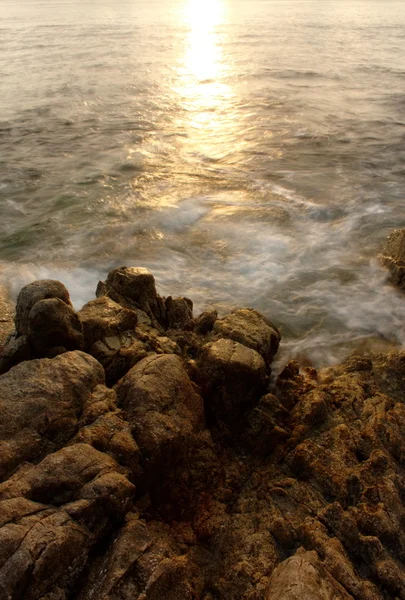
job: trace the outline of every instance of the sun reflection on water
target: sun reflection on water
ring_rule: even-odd
[[[227,0],[188,0],[184,8],[183,17],[187,31],[179,71],[179,84],[176,91],[180,94],[181,105],[186,114],[186,120],[182,122],[186,127],[189,150],[209,159],[217,160],[229,153],[232,144],[230,136],[234,137],[232,129],[237,125],[231,121],[235,93],[230,83],[230,65],[223,48],[226,37]]]

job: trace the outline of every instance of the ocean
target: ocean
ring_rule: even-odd
[[[110,0],[0,0],[0,280],[15,296],[22,285],[38,278],[58,278],[67,286],[77,309],[94,296],[96,285],[114,266],[146,266],[154,273],[160,295],[188,295],[194,302],[196,314],[212,305],[222,314],[237,306],[250,306],[269,316],[283,330],[281,361],[297,357],[307,365],[324,366],[343,359],[351,352],[405,344],[405,296],[390,285],[378,259],[385,237],[395,228],[405,227],[405,4],[400,0],[148,0],[114,2]]]

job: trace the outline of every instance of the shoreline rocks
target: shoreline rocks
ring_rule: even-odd
[[[304,599],[405,600],[405,351],[350,358],[343,364],[323,370],[303,369],[293,360],[273,383],[270,370],[282,336],[274,324],[251,308],[241,308],[220,319],[214,310],[193,318],[191,299],[158,296],[153,276],[145,269],[121,267],[111,272],[97,290],[97,297],[76,313],[71,306],[68,292],[60,282],[40,281],[23,288],[16,303],[16,333],[8,339],[0,359],[0,600],[249,600]]]

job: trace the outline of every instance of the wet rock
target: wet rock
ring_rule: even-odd
[[[191,299],[179,297],[173,298],[170,296],[165,300],[167,325],[169,329],[175,329],[186,330],[192,328],[193,324],[193,304]]]
[[[295,555],[280,564],[273,572],[265,598],[265,600],[352,600],[353,596],[347,593],[345,589],[330,575],[323,566],[316,553],[306,551],[301,547]]]
[[[56,280],[37,280],[23,287],[20,292],[17,298],[15,321],[16,330],[20,334],[28,334],[29,314],[34,305],[41,300],[53,298],[58,298],[70,307],[71,305],[69,293],[65,286],[60,282]]]
[[[103,296],[89,302],[77,313],[82,325],[85,342],[88,349],[97,341],[108,337],[115,336],[125,331],[134,330],[137,324],[137,316],[134,311],[124,308],[106,296]]]
[[[265,390],[266,384],[266,367],[263,359],[258,352],[230,339],[221,339],[214,342],[206,344],[202,349],[197,361],[200,382],[211,416],[225,421],[230,422],[256,403]]]
[[[23,461],[37,459],[49,452],[59,448],[73,436],[77,428],[79,417],[84,403],[96,385],[104,382],[104,373],[100,364],[92,357],[79,351],[62,354],[53,359],[38,359],[21,363],[0,377],[0,408],[2,416],[0,423],[0,479],[2,479]]]
[[[202,335],[206,335],[211,332],[218,317],[218,313],[215,309],[211,311],[205,311],[199,315],[195,321],[195,325],[194,329],[197,334]]]
[[[383,264],[389,269],[390,273],[391,281],[396,285],[402,289],[405,289],[405,229],[399,229],[393,231],[389,236],[386,241],[381,258]]]
[[[28,331],[27,335],[30,343],[34,351],[37,356],[43,356],[52,351],[52,349],[57,349],[53,355],[62,353],[64,351],[80,349],[84,349],[84,341],[81,324],[77,315],[71,307],[58,298],[52,298],[37,301],[30,311],[28,318]]]
[[[109,272],[106,282],[98,287],[97,292],[97,296],[106,295],[125,308],[134,309],[139,309],[145,312],[151,320],[153,325],[164,325],[166,321],[165,308],[163,300],[157,295],[154,276],[147,269],[138,267],[120,267]]]
[[[244,308],[235,310],[221,319],[216,320],[213,329],[213,334],[217,337],[231,339],[257,351],[263,358],[267,364],[270,364],[278,349],[280,338],[280,334],[276,326],[258,312],[252,309]]]

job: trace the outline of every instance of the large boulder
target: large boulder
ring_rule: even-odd
[[[213,333],[215,337],[231,339],[257,351],[263,358],[267,364],[270,364],[278,349],[280,341],[280,333],[274,324],[258,312],[252,309],[246,308],[241,308],[233,311],[221,319],[216,320],[213,326]]]
[[[106,296],[102,296],[85,304],[81,310],[77,313],[82,325],[86,347],[89,348],[97,341],[107,337],[112,337],[126,331],[134,330],[137,324],[137,314],[132,310],[124,308]]]
[[[43,455],[60,447],[74,435],[84,403],[96,385],[104,382],[104,372],[100,364],[92,357],[79,351],[65,353],[52,359],[38,359],[21,363],[0,377],[0,410],[2,418],[0,420],[0,480],[17,467],[20,462],[28,460],[38,459]]]
[[[393,231],[389,236],[386,241],[381,258],[384,265],[389,268],[391,281],[396,285],[402,289],[405,289],[405,229],[399,229]]]
[[[133,367],[116,386],[119,406],[123,408],[127,418],[131,425],[134,436],[140,448],[144,461],[145,468],[148,478],[159,479],[166,468],[170,468],[176,463],[195,432],[201,431],[204,425],[203,401],[195,389],[186,372],[180,357],[169,354],[167,355],[154,355],[144,358]]]
[[[23,287],[20,292],[17,298],[15,321],[15,325],[16,329],[19,334],[27,334],[29,325],[29,314],[34,305],[41,300],[53,298],[58,298],[71,307],[71,305],[69,293],[65,286],[60,282],[56,280],[37,280]]]
[[[197,363],[199,381],[204,393],[205,400],[210,412],[210,417],[230,422],[240,415],[246,410],[253,407],[265,390],[267,381],[266,374],[266,365],[261,355],[256,351],[230,339],[220,339],[204,345],[198,358]]]
[[[169,329],[177,329],[184,330],[191,329],[193,325],[193,304],[191,300],[187,298],[169,296],[165,301],[167,325]]]
[[[84,349],[84,341],[81,323],[77,315],[70,306],[58,298],[51,298],[37,301],[31,310],[28,316],[28,338],[33,349],[37,356],[52,355],[60,354],[69,350]]]
[[[156,293],[155,279],[148,269],[137,267],[127,267],[123,266],[115,269],[109,273],[106,281],[99,283],[96,293],[98,297],[105,295],[109,297],[122,306],[131,309],[137,309],[146,313],[154,325],[164,325],[166,320],[165,307],[162,298]]]

